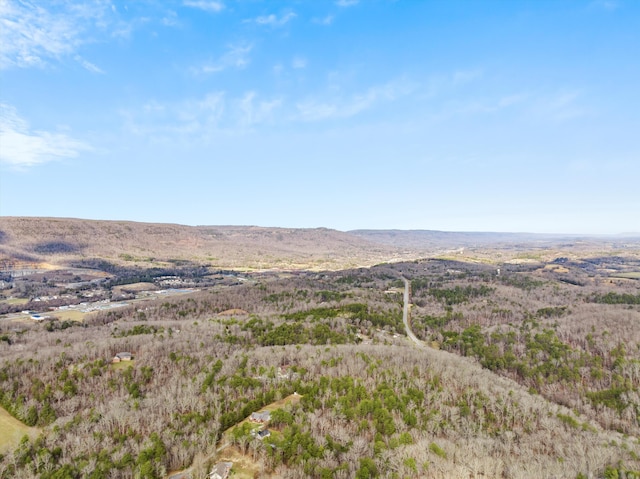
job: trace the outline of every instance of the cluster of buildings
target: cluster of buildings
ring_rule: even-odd
[[[270,421],[271,415],[271,411],[259,411],[251,414],[249,418],[250,422],[261,425],[261,427],[252,431],[251,434],[259,439],[263,439],[270,436],[271,432],[263,427]],[[214,466],[209,474],[208,479],[227,479],[231,471],[233,464],[232,462],[219,462]]]

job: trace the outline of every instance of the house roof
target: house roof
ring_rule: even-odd
[[[266,421],[270,420],[270,411],[262,411],[260,412],[256,412],[252,413],[250,417],[252,420],[261,421]]]
[[[226,476],[230,471],[234,463],[230,462],[220,462],[214,466],[210,473],[210,477],[215,477],[216,475],[220,477],[226,477]]]

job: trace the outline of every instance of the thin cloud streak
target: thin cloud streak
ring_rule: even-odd
[[[550,121],[563,122],[589,115],[590,111],[578,102],[583,95],[583,90],[571,90],[557,93],[553,95],[548,95],[542,98],[531,107],[531,114],[535,117]]]
[[[595,0],[590,3],[589,7],[593,9],[597,9],[611,11],[618,9],[620,5],[618,1],[614,0]]]
[[[292,61],[291,65],[293,69],[302,69],[306,68],[307,64],[307,60],[305,58],[299,57],[295,57]]]
[[[319,18],[313,18],[313,23],[315,23],[319,25],[328,26],[332,24],[334,20],[335,17],[333,15],[329,14],[329,15]]]
[[[453,74],[452,81],[454,85],[462,85],[470,83],[482,77],[484,72],[481,70],[461,70],[457,71]]]
[[[192,73],[208,74],[220,72],[230,68],[242,69],[248,66],[250,62],[249,55],[253,48],[252,44],[247,44],[245,45],[232,45],[228,47],[228,51],[221,56],[218,60],[206,63],[204,65],[192,69]]]
[[[590,115],[592,111],[579,102],[584,93],[580,90],[571,90],[552,93],[548,92],[515,92],[493,97],[471,97],[464,100],[450,100],[448,95],[437,88],[432,88],[428,100],[434,100],[441,97],[444,101],[439,110],[431,115],[430,120],[436,123],[458,117],[469,117],[477,115],[488,115],[510,110],[519,114],[521,118],[536,122],[549,122],[560,123],[570,121]]]
[[[274,14],[259,16],[253,19],[245,20],[245,23],[255,23],[258,25],[276,27],[281,27],[297,17],[297,14],[293,12],[289,12],[279,17]]]
[[[334,3],[338,6],[341,7],[349,7],[357,5],[359,2],[359,0],[338,0]]]
[[[509,108],[522,107],[530,97],[524,93],[517,93],[488,99],[486,98],[470,100],[464,103],[455,103],[452,105],[447,105],[443,111],[436,117],[442,120],[458,116],[465,116],[496,113]]]
[[[81,66],[90,72],[98,74],[104,74],[105,72],[100,68],[94,64],[86,60],[79,55],[76,55],[74,58]]]
[[[353,95],[346,98],[340,98],[330,101],[311,99],[296,103],[297,114],[297,118],[302,121],[309,122],[352,117],[372,108],[377,105],[384,102],[390,102],[404,96],[408,95],[414,91],[415,86],[409,82],[403,80],[391,82],[381,85],[372,87],[364,92]]]
[[[216,1],[196,0],[185,0],[183,3],[184,6],[198,9],[214,13],[218,13],[225,9],[225,5],[221,2]]]
[[[76,158],[81,151],[91,150],[90,146],[81,141],[60,133],[54,133],[43,131],[32,131],[26,121],[20,117],[12,106],[0,103],[0,141],[2,145],[0,149],[0,163],[14,169],[23,170],[40,164],[65,158]]]

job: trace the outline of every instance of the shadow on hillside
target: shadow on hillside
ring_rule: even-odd
[[[32,247],[32,251],[39,254],[63,254],[78,253],[82,251],[85,247],[79,245],[64,241],[50,241],[36,244]]]

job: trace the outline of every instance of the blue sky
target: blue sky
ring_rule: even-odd
[[[294,227],[435,229],[457,231],[509,231],[611,234],[640,231],[640,7],[637,0],[423,1],[396,0],[280,1],[238,0],[112,1],[0,1],[0,216],[54,216],[197,224],[241,224]]]

